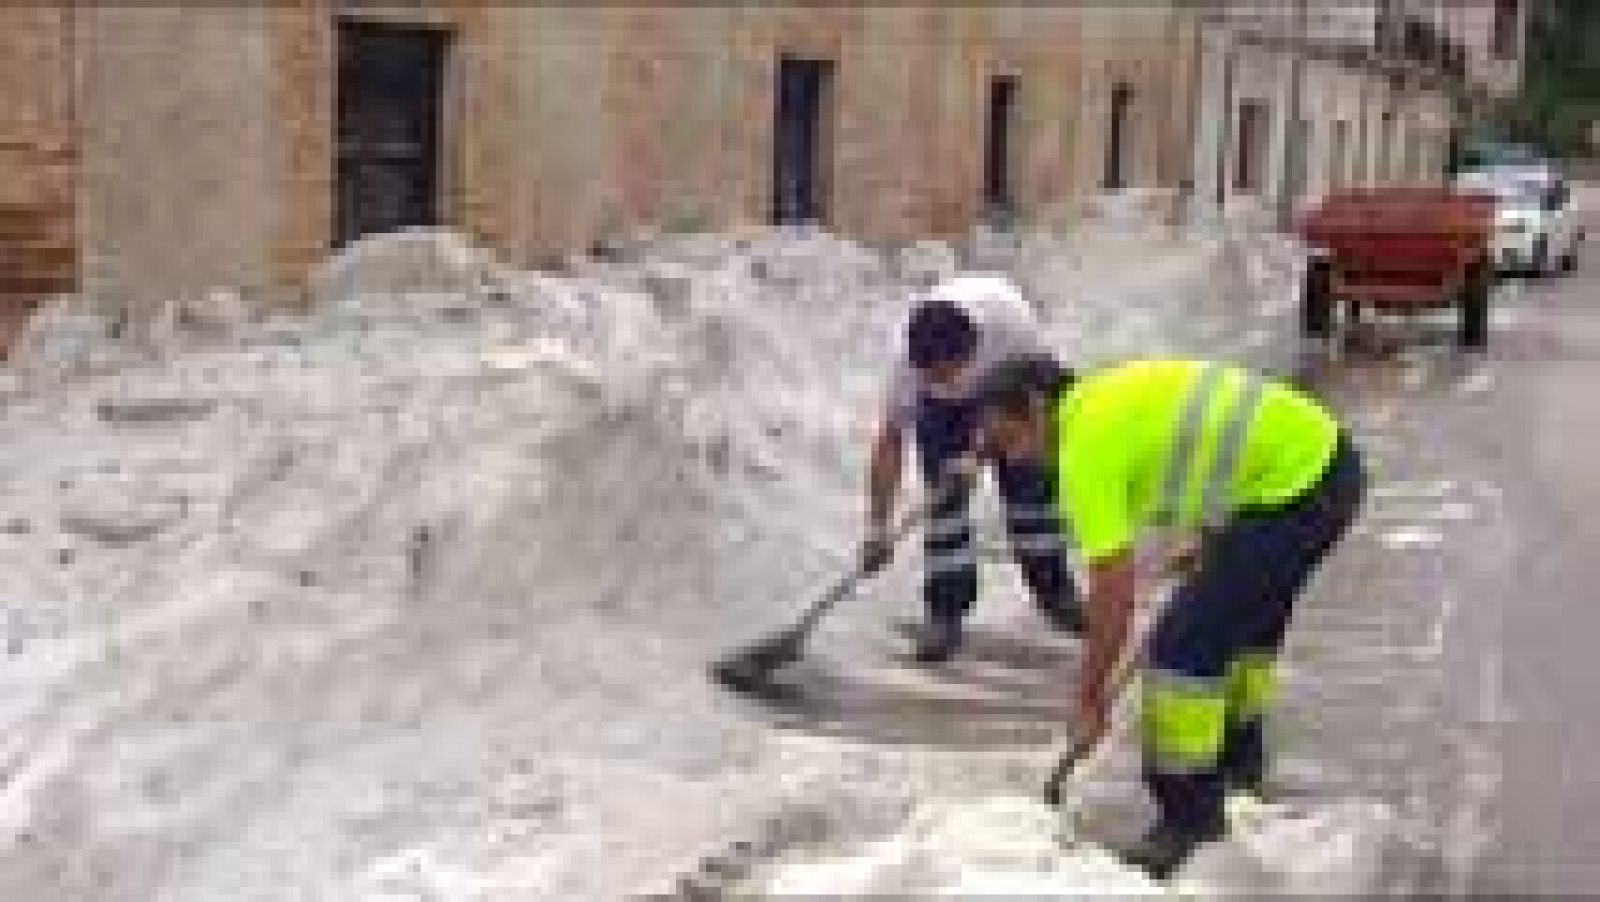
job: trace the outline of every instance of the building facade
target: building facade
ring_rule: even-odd
[[[13,320],[31,297],[88,284],[136,309],[222,285],[287,298],[327,252],[358,236],[414,223],[451,225],[521,264],[546,265],[643,224],[728,229],[807,220],[854,238],[892,240],[961,235],[985,217],[1069,221],[1107,191],[1199,200],[1301,193],[1303,180],[1375,177],[1390,170],[1397,152],[1446,127],[1429,102],[1380,83],[1362,67],[1317,60],[1272,38],[1291,3],[983,4],[520,4],[290,0],[267,4],[49,4],[0,5],[0,295]],[[1421,171],[1438,152],[1427,142],[1413,158]]]
[[[1337,188],[1443,178],[1453,151],[1485,98],[1510,96],[1517,89],[1528,17],[1527,0],[1347,0],[1336,4],[1297,0],[1218,0],[1197,5],[1203,76],[1201,127],[1196,135],[1194,164],[1198,195],[1225,209],[1236,205],[1260,207],[1282,226],[1308,201]]]

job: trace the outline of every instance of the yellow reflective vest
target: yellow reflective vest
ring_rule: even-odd
[[[1314,486],[1331,461],[1338,438],[1338,422],[1323,406],[1291,386],[1227,364],[1182,360],[1157,360],[1126,363],[1087,375],[1062,394],[1056,406],[1056,491],[1059,508],[1082,554],[1091,561],[1129,549],[1145,530],[1159,525],[1187,531],[1220,523],[1242,507],[1271,507],[1292,501]]]

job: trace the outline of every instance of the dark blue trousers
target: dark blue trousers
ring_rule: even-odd
[[[1004,508],[1008,534],[1014,557],[1036,604],[1056,625],[1073,629],[1080,621],[1079,607],[1047,466],[1000,461],[992,467]],[[930,619],[959,620],[973,607],[978,591],[978,575],[967,493],[944,500],[932,513],[924,538],[925,575],[924,598]],[[923,398],[918,405],[914,430],[921,472],[929,486],[940,484],[951,462],[967,454],[979,423],[979,411],[973,402]]]
[[[1146,782],[1163,818],[1176,826],[1198,830],[1220,823],[1228,779],[1259,780],[1267,763],[1261,711],[1241,711],[1241,699],[1230,697],[1229,679],[1253,664],[1269,664],[1282,647],[1294,603],[1324,558],[1349,529],[1361,506],[1366,480],[1359,454],[1353,443],[1342,437],[1332,462],[1316,486],[1291,504],[1269,510],[1245,510],[1205,541],[1196,575],[1180,587],[1153,633],[1146,653],[1152,684],[1147,687]],[[1150,735],[1149,706],[1162,689],[1162,681],[1189,699],[1214,690],[1224,706],[1198,709],[1222,713],[1221,745],[1213,759],[1171,767],[1155,749],[1162,737]]]

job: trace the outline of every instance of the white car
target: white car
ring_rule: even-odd
[[[1538,275],[1570,272],[1576,265],[1584,234],[1573,206],[1569,187],[1564,180],[1544,174],[1507,172],[1465,175],[1457,181],[1461,187],[1490,193],[1497,198],[1496,221],[1492,250],[1499,272]]]

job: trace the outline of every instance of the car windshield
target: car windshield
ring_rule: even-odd
[[[1541,165],[1545,159],[1535,148],[1519,145],[1480,145],[1466,150],[1464,162],[1466,168],[1488,168],[1493,167]]]

